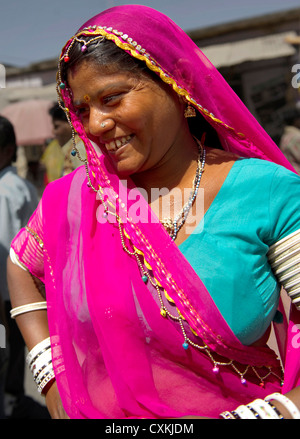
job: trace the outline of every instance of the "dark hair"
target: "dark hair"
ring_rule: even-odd
[[[106,69],[108,73],[117,71],[129,71],[137,75],[145,75],[156,81],[161,81],[159,75],[153,71],[149,69],[144,61],[135,58],[120,48],[112,41],[104,39],[99,39],[88,44],[86,50],[82,52],[83,43],[75,41],[68,54],[69,58],[68,62],[61,61],[61,77],[62,81],[67,83],[67,73],[77,66],[82,62],[87,60]],[[205,139],[205,145],[217,148],[222,148],[219,138],[215,130],[197,110],[197,116],[193,118],[189,118],[188,121],[191,133],[200,140],[204,132],[206,134]],[[86,42],[95,38],[91,36],[85,37],[79,37]]]
[[[59,120],[67,122],[67,118],[64,111],[60,106],[58,103],[56,103],[50,108],[49,113],[53,120]]]
[[[90,43],[86,46],[87,48],[83,53],[81,49],[83,44],[77,41],[73,45],[68,54],[70,59],[67,63],[63,61],[61,63],[61,77],[64,82],[67,82],[67,75],[70,70],[84,61],[87,60],[106,69],[108,72],[113,72],[117,70],[130,71],[137,75],[143,73],[150,76],[154,79],[158,80],[158,76],[155,72],[150,71],[144,62],[133,57],[119,47],[112,41],[105,39],[100,39]],[[94,37],[81,37],[86,43]]]
[[[14,128],[11,122],[6,118],[2,116],[0,116],[0,151],[2,151],[7,147],[11,147],[13,148],[11,158],[9,163],[7,164],[10,164],[15,161],[16,161],[17,157],[17,152],[16,137]]]
[[[4,149],[5,147],[9,145],[16,146],[16,140],[15,131],[13,126],[11,122],[6,118],[2,116],[0,116],[0,149]]]

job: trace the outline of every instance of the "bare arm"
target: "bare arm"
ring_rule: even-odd
[[[31,303],[38,302],[45,300],[41,293],[37,287],[33,277],[26,271],[14,264],[8,258],[7,269],[7,276],[12,308]],[[47,314],[46,310],[38,310],[40,311],[30,312],[17,316],[16,321],[21,332],[27,347],[30,350],[38,343],[49,336],[49,331],[48,327]]]
[[[28,272],[11,262],[9,257],[7,264],[7,276],[12,308],[28,304],[45,300],[42,289],[37,287],[42,285],[39,280],[35,278]],[[37,344],[49,336],[49,330],[46,310],[37,310],[39,311],[30,312],[17,316],[16,321],[29,351]],[[66,418],[67,416],[62,406],[55,381],[46,394],[46,401],[47,407],[52,418]]]

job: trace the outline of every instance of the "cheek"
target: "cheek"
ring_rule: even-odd
[[[56,136],[60,136],[61,134],[61,129],[60,128],[56,128],[55,130],[54,128],[54,132]]]
[[[140,137],[150,122],[149,114],[145,105],[136,105],[133,101],[129,101],[120,106],[116,111],[113,117],[116,121],[116,125],[120,124],[119,125],[125,129],[126,133],[130,134],[134,134]]]

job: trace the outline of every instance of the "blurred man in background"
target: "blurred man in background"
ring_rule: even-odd
[[[5,361],[7,365],[6,370],[4,383],[2,382],[2,388],[5,392],[5,416],[13,415],[13,410],[18,410],[23,412],[22,417],[30,417],[29,413],[24,412],[30,409],[33,413],[33,407],[38,407],[30,399],[25,397],[24,383],[25,367],[25,348],[24,341],[14,320],[10,319],[10,312],[11,306],[7,284],[6,271],[6,267],[11,241],[21,228],[25,226],[36,207],[38,203],[37,191],[32,184],[18,175],[13,163],[15,162],[17,149],[15,133],[13,126],[6,118],[0,116],[0,292],[2,307],[2,320],[5,320],[7,340],[7,349],[0,349],[0,354],[2,358],[5,350]],[[3,357],[0,365],[4,366]],[[2,381],[4,378],[2,367]],[[2,407],[3,405],[3,394],[2,396]],[[24,405],[20,409],[20,404]],[[26,398],[26,404],[23,403]]]

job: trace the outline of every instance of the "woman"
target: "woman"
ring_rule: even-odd
[[[283,356],[285,371],[283,388],[280,362],[274,352],[266,345],[272,320],[277,320],[280,287],[270,266],[278,273],[278,255],[299,236],[299,179],[285,158],[206,58],[185,33],[165,16],[147,7],[130,5],[110,9],[89,20],[64,47],[60,59],[58,77],[58,90],[71,124],[86,145],[87,161],[84,167],[48,186],[39,207],[26,228],[14,240],[8,270],[13,310],[30,352],[28,361],[53,417],[90,418],[271,417],[299,417],[299,353],[289,338],[279,345],[282,353],[287,345],[288,355]],[[293,316],[298,317],[296,291],[286,286],[293,299]],[[34,282],[47,290],[47,318],[42,291],[33,288]],[[282,341],[286,323],[279,323],[278,339]],[[290,319],[291,337],[297,336],[295,320]],[[284,275],[290,281],[298,278],[293,271]],[[172,206],[166,215],[165,206]]]

